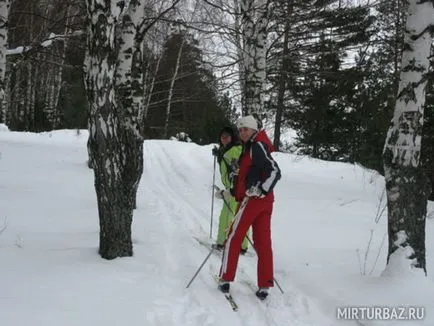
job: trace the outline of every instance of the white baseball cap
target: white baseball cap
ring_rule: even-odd
[[[256,120],[252,115],[248,115],[243,117],[238,120],[237,125],[238,129],[243,128],[249,128],[258,131],[258,124]]]

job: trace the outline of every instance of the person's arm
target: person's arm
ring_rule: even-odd
[[[281,177],[281,172],[277,164],[272,157],[265,144],[261,142],[253,142],[251,149],[251,153],[252,165],[248,173],[246,183],[247,189],[254,187],[258,187],[264,195],[265,195],[272,191],[274,187],[277,182]]]

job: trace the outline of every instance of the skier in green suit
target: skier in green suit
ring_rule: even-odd
[[[231,127],[224,127],[219,134],[219,148],[215,147],[213,149],[213,155],[217,156],[221,178],[223,184],[225,189],[215,193],[215,198],[223,199],[224,203],[220,215],[218,233],[216,244],[213,245],[215,249],[222,250],[231,224],[239,204],[231,194],[231,190],[234,185],[233,183],[238,171],[238,160],[242,151],[242,146],[237,136]],[[248,240],[247,236],[243,241],[241,248],[241,254],[245,254],[248,247]]]

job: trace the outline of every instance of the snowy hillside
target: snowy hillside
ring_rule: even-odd
[[[323,326],[346,325],[434,325],[434,287],[432,275],[427,278],[410,277],[406,274],[393,277],[379,277],[385,265],[387,242],[383,243],[387,222],[385,213],[375,222],[384,186],[382,176],[350,164],[329,163],[278,152],[275,156],[282,170],[283,177],[276,187],[276,200],[272,223],[275,277],[284,290],[284,295],[274,287],[267,302],[257,300],[251,287],[256,278],[256,259],[253,255],[241,256],[237,277],[231,289],[240,309],[234,313],[225,299],[217,290],[213,275],[217,273],[220,264],[218,255],[213,255],[190,288],[185,287],[209,251],[194,238],[207,240],[209,236],[213,159],[211,155],[211,147],[173,141],[145,141],[145,165],[133,223],[134,257],[108,261],[101,259],[97,253],[99,227],[92,171],[87,168],[86,132],[77,133],[72,130],[38,134],[9,132],[6,128],[0,135],[0,231],[5,223],[6,228],[0,235],[0,326],[80,326],[211,325],[215,326],[314,325]],[[336,320],[337,307],[352,306],[424,306],[426,316],[422,321]],[[434,273],[434,236],[433,219],[427,220],[427,254],[429,275]],[[214,238],[217,230],[218,216],[222,203],[216,200],[214,210]],[[372,231],[372,238],[367,258],[365,254]],[[434,209],[430,202],[429,212]]]

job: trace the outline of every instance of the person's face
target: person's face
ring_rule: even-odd
[[[222,133],[221,138],[220,136],[220,140],[223,145],[223,146],[227,146],[232,140],[232,139],[230,135],[231,134],[226,133]]]
[[[242,127],[243,128],[239,128],[239,132],[240,138],[243,143],[247,142],[253,135],[256,131],[255,130],[250,128]]]

